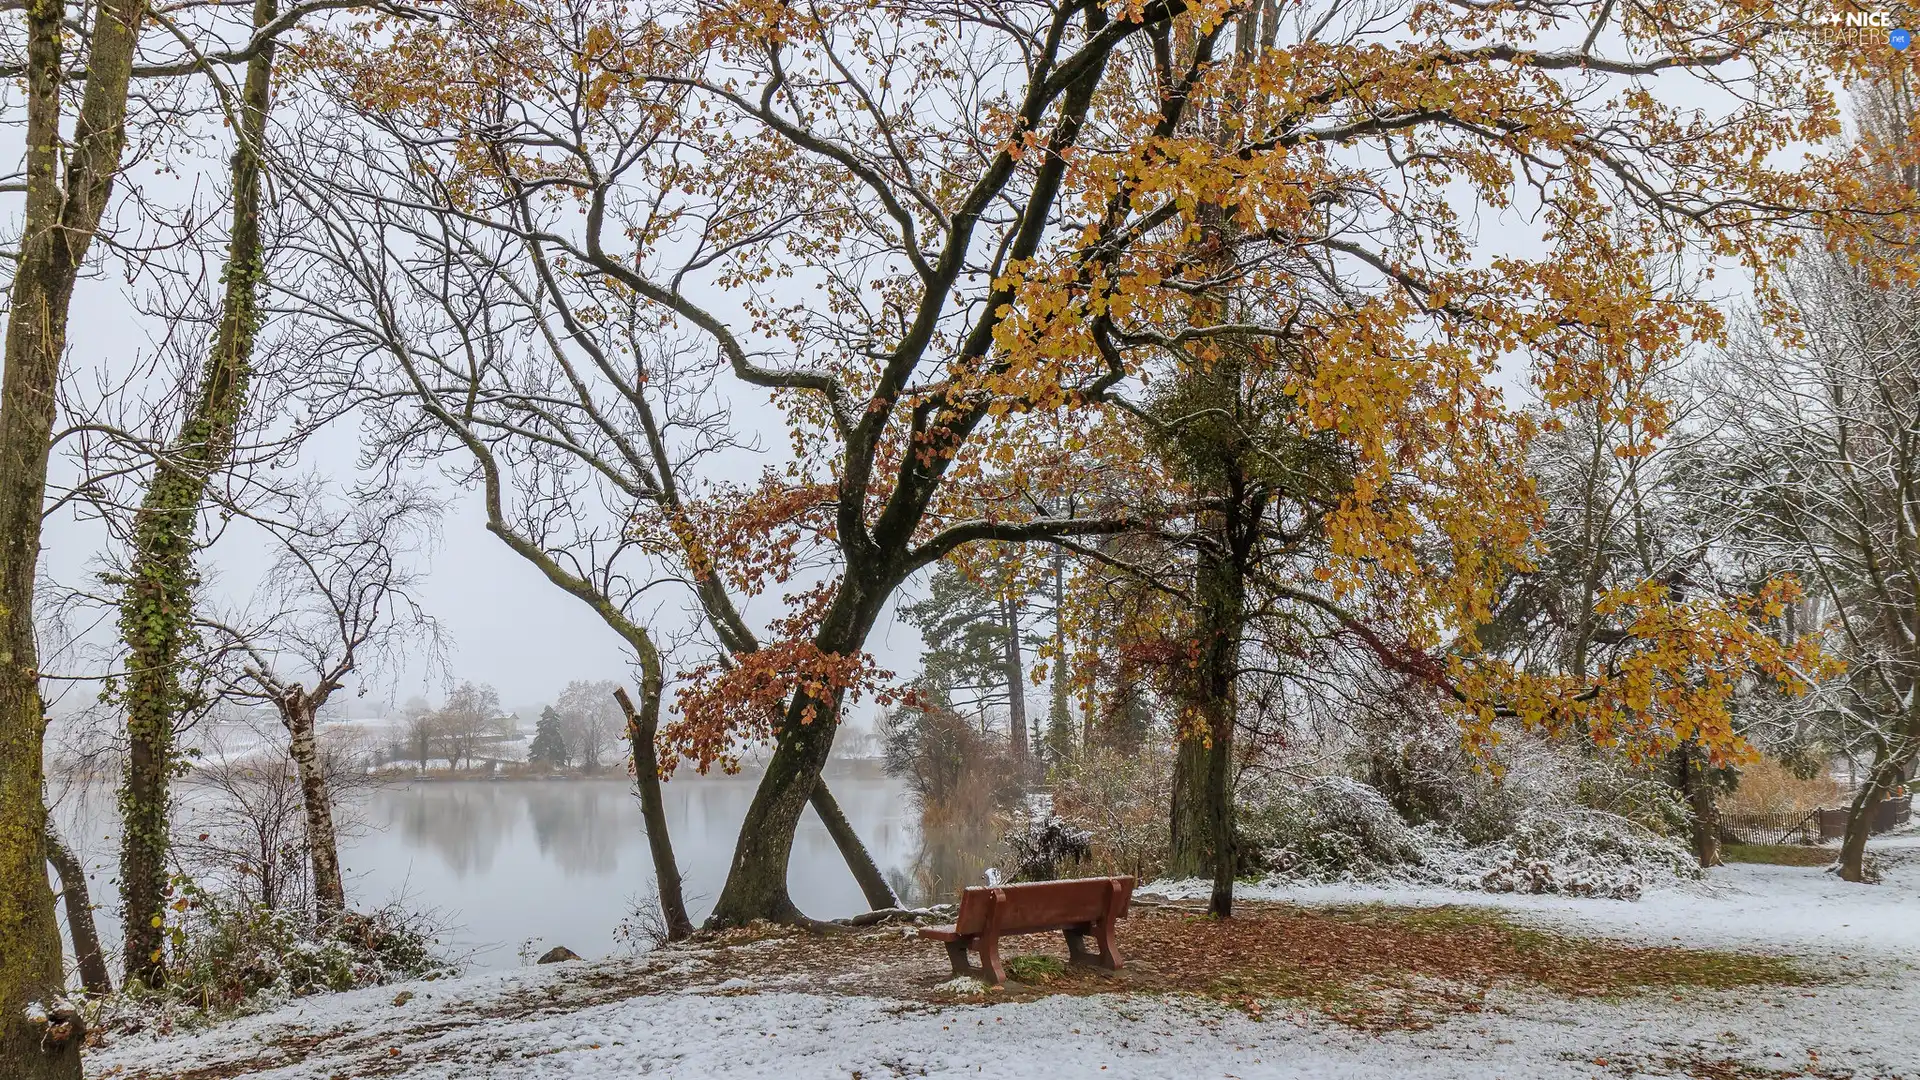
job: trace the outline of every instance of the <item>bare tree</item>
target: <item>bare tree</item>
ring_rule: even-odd
[[[402,719],[406,745],[412,756],[417,768],[424,771],[432,757],[435,744],[441,742],[441,720],[438,712],[424,699],[416,698],[408,701],[402,708]]]
[[[637,517],[677,519],[694,510],[708,461],[753,445],[730,425],[732,409],[713,387],[722,365],[698,340],[682,340],[625,288],[557,274],[546,255],[453,214],[420,213],[379,199],[408,175],[390,159],[338,152],[364,131],[313,125],[302,177],[290,178],[316,220],[305,247],[309,267],[281,302],[321,327],[312,349],[346,362],[334,375],[337,393],[363,405],[376,422],[374,450],[390,462],[427,459],[454,467],[481,491],[488,529],[557,587],[585,604],[634,651],[642,694],[667,682],[666,660],[677,644],[728,663],[761,650],[761,643],[716,565],[635,530]],[[824,782],[808,781],[805,799],[816,810],[873,908],[893,907],[898,901]],[[657,588],[678,584],[693,594],[698,626],[679,642],[661,636],[641,607]]]
[[[307,833],[300,777],[279,736],[266,723],[251,725],[244,740],[231,738],[213,747],[208,759],[192,774],[187,786],[193,794],[181,809],[185,831],[178,845],[177,863],[203,887],[238,904],[274,910],[309,910],[312,885],[306,853]]]
[[[1846,676],[1824,690],[1817,702],[1845,716],[1871,747],[1871,764],[1853,802],[1840,860],[1842,877],[1864,880],[1864,855],[1874,807],[1909,774],[1920,748],[1920,295],[1910,288],[1884,287],[1843,256],[1818,253],[1801,258],[1782,278],[1800,340],[1784,345],[1757,324],[1748,327],[1717,365],[1713,387],[1721,424],[1722,510],[1742,525],[1740,539],[1754,560],[1798,570],[1822,602],[1815,612],[1829,621],[1833,641],[1848,663]]]
[[[655,743],[659,722],[658,703],[661,695],[643,693],[643,699],[652,703],[652,711],[638,711],[624,688],[614,685],[611,694],[625,718],[632,756],[632,763],[656,877],[656,891],[661,910],[665,941],[681,940],[692,935],[693,926],[685,906],[682,878],[674,856],[662,798],[660,770]]]
[[[601,766],[602,756],[614,745],[624,727],[622,710],[613,695],[618,684],[608,681],[588,681],[574,680],[565,687],[554,706],[563,719],[568,751],[576,763],[587,769],[597,769]]]
[[[419,578],[405,563],[432,534],[440,506],[418,491],[399,489],[377,498],[363,497],[344,513],[330,514],[316,491],[271,575],[270,614],[250,630],[229,631],[245,654],[238,697],[263,699],[274,707],[289,737],[289,751],[300,785],[316,917],[322,924],[337,918],[345,909],[331,794],[317,738],[318,716],[356,673],[364,680],[366,669],[399,662],[406,653],[423,649],[430,664],[439,651],[439,627],[414,600]]]
[[[502,710],[498,693],[491,685],[465,681],[457,686],[437,713],[438,733],[444,744],[450,767],[457,769],[464,765],[471,767],[478,746],[484,738],[499,731]]]

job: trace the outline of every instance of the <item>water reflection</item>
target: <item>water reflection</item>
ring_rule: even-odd
[[[1006,823],[988,810],[977,809],[966,813],[952,813],[933,806],[922,815],[919,846],[908,872],[891,875],[889,881],[903,899],[917,905],[954,901],[964,887],[983,884],[987,868],[1001,861]]]
[[[611,779],[563,781],[437,781],[375,791],[362,812],[372,828],[343,852],[355,897],[368,904],[403,894],[411,905],[439,910],[459,926],[454,942],[467,949],[484,950],[473,958],[481,967],[518,964],[517,945],[529,939],[567,946],[589,957],[614,950],[613,932],[637,898],[651,892],[651,858],[630,782]],[[692,915],[702,918],[724,882],[736,836],[755,789],[748,778],[682,779],[665,785],[664,801]],[[837,798],[881,867],[897,877],[910,870],[918,851],[918,827],[896,781],[843,775],[832,780]],[[836,917],[863,909],[861,894],[824,828],[809,811],[796,837],[789,888],[800,908],[817,917]]]
[[[590,958],[617,950],[614,932],[637,898],[652,892],[651,857],[631,783],[623,779],[553,781],[434,781],[376,788],[347,814],[366,826],[341,838],[350,902],[368,908],[402,897],[411,907],[437,910],[452,928],[449,944],[481,967],[517,966],[521,942],[561,943]],[[756,788],[754,779],[682,777],[664,786],[664,802],[694,919],[703,919],[724,882],[738,830]],[[882,870],[897,880],[910,875],[919,844],[918,820],[896,781],[877,776],[837,775],[831,781],[839,802]],[[56,819],[88,869],[106,951],[118,955],[115,875],[118,831],[112,785],[103,783],[71,790],[56,807]],[[863,897],[823,826],[809,810],[797,835],[789,882],[794,901],[809,915],[831,919],[864,910]],[[181,802],[191,803],[195,792],[183,785]]]

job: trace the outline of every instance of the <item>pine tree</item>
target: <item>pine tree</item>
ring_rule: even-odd
[[[536,731],[529,748],[529,762],[550,767],[566,767],[570,762],[570,756],[562,732],[563,719],[551,705],[542,710],[536,725]]]
[[[938,689],[955,710],[963,714],[984,715],[989,708],[1003,707],[1008,711],[1010,744],[1022,755],[1029,751],[1025,704],[1026,681],[1023,654],[1022,618],[1026,598],[977,579],[951,564],[942,564],[936,571],[925,598],[902,608],[903,617],[920,631],[928,646],[923,656],[923,685]]]

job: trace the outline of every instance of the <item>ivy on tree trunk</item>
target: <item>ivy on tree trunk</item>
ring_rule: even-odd
[[[156,468],[133,526],[131,565],[122,585],[120,631],[127,650],[127,672],[122,689],[130,754],[120,796],[122,823],[120,882],[123,905],[125,971],[128,977],[156,987],[165,981],[162,916],[167,896],[171,773],[174,768],[174,726],[197,702],[182,676],[196,638],[191,609],[199,579],[194,563],[197,522],[211,477],[228,463],[251,383],[253,347],[259,321],[257,290],[265,267],[260,215],[261,149],[265,136],[274,48],[269,41],[249,59],[237,117],[238,138],[232,161],[232,223],[221,318],[191,409]],[[265,28],[278,14],[277,0],[255,0],[254,28]]]
[[[19,1080],[79,1077],[82,1035],[78,1019],[44,1008],[64,990],[61,946],[48,877],[42,766],[46,720],[40,695],[34,600],[55,401],[74,285],[94,237],[120,164],[136,35],[144,5],[137,0],[105,0],[95,10],[77,116],[66,139],[62,132],[62,90],[67,78],[62,47],[68,10],[59,0],[34,0],[26,6],[25,215],[12,281],[0,392],[0,958],[0,1062]],[[67,147],[64,176],[59,155]]]

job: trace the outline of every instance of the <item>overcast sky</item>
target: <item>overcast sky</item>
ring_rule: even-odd
[[[455,499],[442,526],[440,544],[423,566],[427,573],[420,599],[445,628],[450,645],[447,676],[491,683],[510,707],[551,700],[570,679],[627,678],[627,657],[617,638],[583,605],[559,591],[485,530],[471,494]],[[120,369],[152,355],[158,330],[130,308],[128,282],[117,273],[83,282],[73,312],[71,367]],[[61,512],[47,522],[45,573],[59,581],[82,581],[106,542],[102,529]],[[255,588],[270,560],[259,538],[235,534],[211,551],[212,594],[227,604],[239,604]],[[905,676],[917,670],[921,643],[917,632],[890,614],[876,628],[869,644],[883,666]],[[127,178],[155,198],[185,196],[196,181],[207,191],[207,177],[221,175],[224,149],[216,147],[202,161],[169,178],[139,167]],[[371,683],[366,705],[374,708],[418,694],[437,699],[445,680],[429,678],[416,670],[381,672]],[[1537,251],[1537,229],[1508,212],[1479,222],[1490,248],[1517,253]],[[350,432],[337,432],[308,454],[303,466],[339,476],[352,473],[354,442]],[[769,458],[742,460],[739,479],[751,479]],[[0,133],[0,153],[17,154],[16,132]],[[870,702],[855,709],[854,716],[863,720],[873,709]],[[667,600],[669,613],[680,610],[682,598]],[[767,441],[782,446],[786,440],[778,434]],[[91,687],[77,696],[91,698]]]

